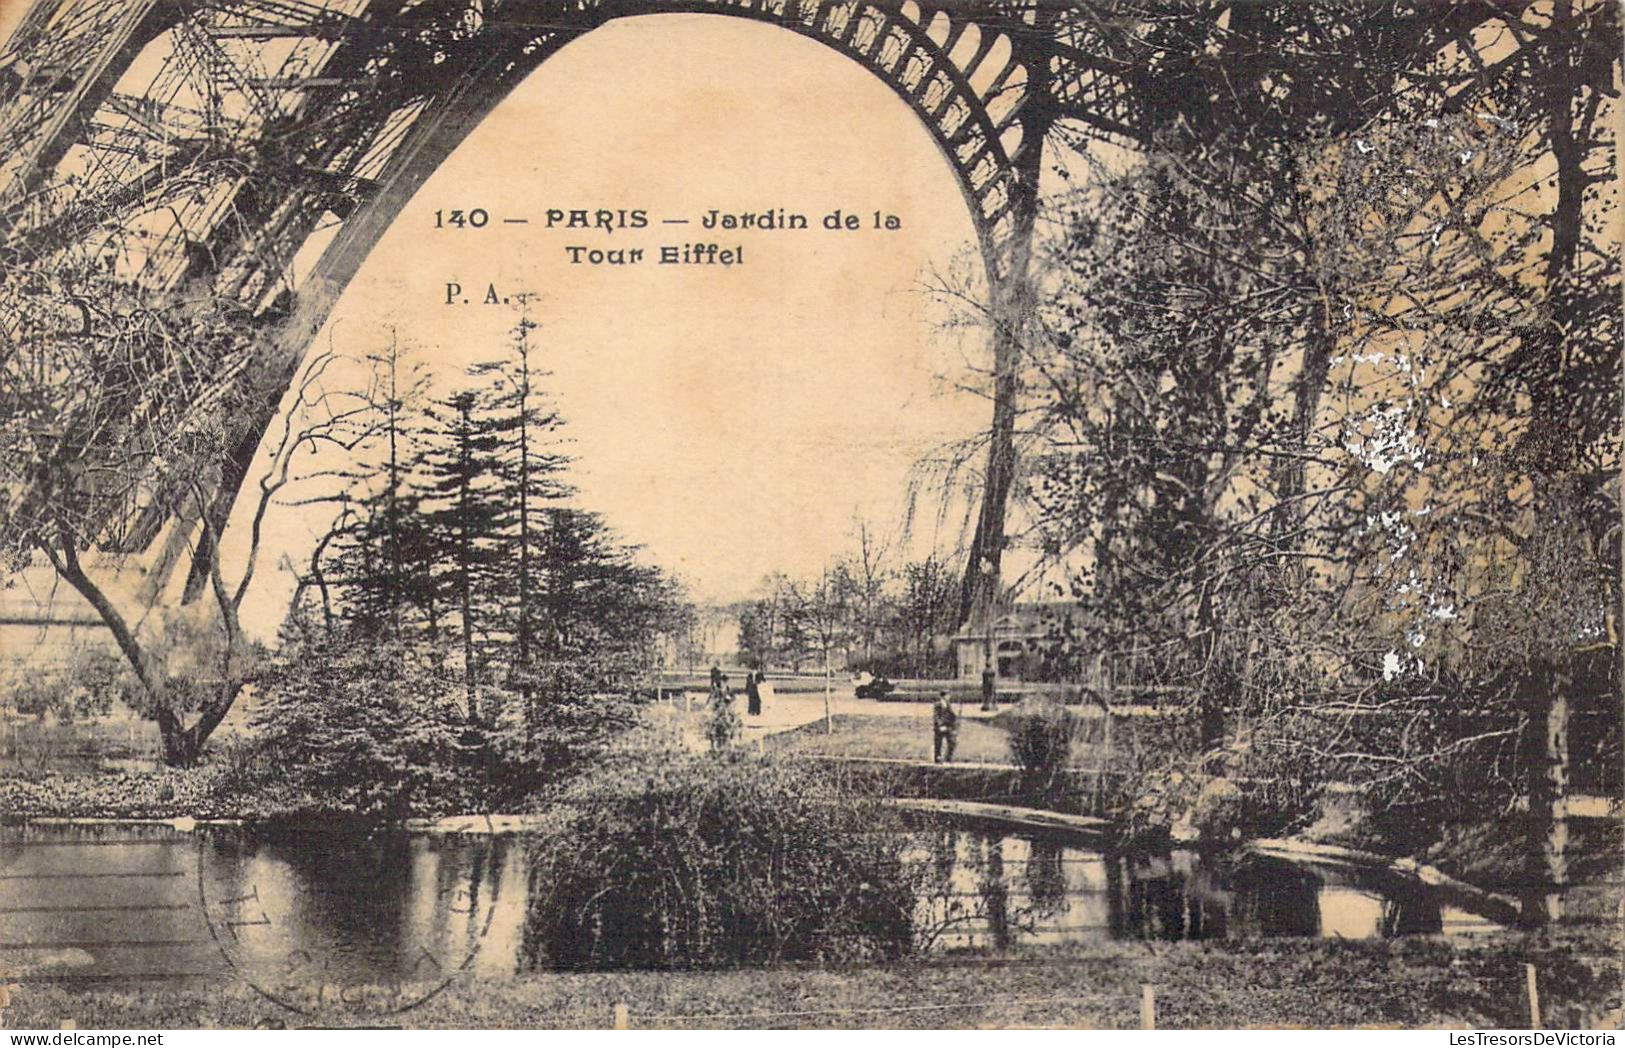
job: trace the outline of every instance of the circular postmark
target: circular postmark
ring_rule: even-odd
[[[315,831],[291,842],[279,837],[280,853],[269,858],[262,853],[263,843],[250,835],[215,835],[198,826],[196,871],[199,906],[208,930],[228,968],[261,997],[313,1023],[325,1026],[381,1024],[434,998],[472,968],[497,914],[491,881],[498,876],[498,835],[488,815],[445,835],[404,832],[384,837],[334,836]],[[483,842],[460,850],[455,863],[416,853],[434,841]],[[417,877],[406,867],[428,857],[434,867],[431,877]],[[407,925],[423,925],[442,934],[413,935]],[[308,868],[289,872],[295,862]]]

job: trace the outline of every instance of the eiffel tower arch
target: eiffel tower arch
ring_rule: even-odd
[[[7,257],[43,257],[73,239],[139,230],[138,244],[121,248],[132,279],[157,293],[195,286],[242,305],[257,328],[255,360],[223,380],[266,391],[231,436],[235,447],[220,465],[208,514],[223,528],[257,447],[286,389],[344,289],[405,204],[460,143],[522,80],[565,45],[616,19],[662,13],[700,13],[766,22],[825,45],[877,76],[910,106],[950,164],[970,212],[987,272],[994,323],[995,393],[982,505],[965,574],[961,618],[986,608],[998,590],[1005,506],[1014,474],[1015,358],[1021,325],[1031,303],[1029,256],[1046,133],[1059,117],[1080,112],[1104,130],[1126,133],[1128,89],[1117,72],[1070,41],[1079,35],[1038,6],[992,3],[947,5],[883,0],[35,0],[0,57],[0,232]],[[199,522],[148,508],[112,545],[147,562],[147,600],[155,600],[190,555],[184,599],[194,599],[205,583],[208,554]],[[331,236],[310,273],[294,283],[290,263],[313,236]],[[155,70],[145,88],[130,89],[131,69]],[[155,225],[149,217],[166,209],[173,219]]]

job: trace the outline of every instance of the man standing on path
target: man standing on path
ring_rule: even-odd
[[[958,715],[950,703],[948,691],[940,691],[936,702],[933,707],[933,755],[934,763],[945,763],[952,762],[957,739]]]
[[[990,659],[984,663],[984,669],[981,676],[982,712],[993,712],[996,708],[995,698],[996,684],[996,675]]]

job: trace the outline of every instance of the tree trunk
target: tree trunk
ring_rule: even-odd
[[[531,570],[529,485],[529,439],[530,377],[527,334],[530,324],[527,313],[520,319],[518,349],[520,365],[519,435],[519,554],[517,655],[521,676],[521,701],[526,713],[529,739],[533,742],[537,717],[533,682],[530,670],[531,622],[530,618]]]
[[[1567,800],[1569,773],[1568,735],[1571,638],[1558,637],[1558,653],[1532,658],[1524,683],[1529,722],[1525,750],[1527,791],[1529,803],[1525,882],[1520,896],[1523,921],[1537,926],[1562,918],[1567,877]],[[1579,78],[1572,62],[1572,44],[1577,38],[1571,0],[1554,0],[1541,66],[1547,92],[1547,137],[1556,167],[1557,199],[1551,215],[1552,243],[1547,259],[1545,293],[1554,313],[1559,313],[1576,292],[1575,270],[1583,230],[1584,150],[1575,133],[1572,105],[1579,92]],[[1577,453],[1566,420],[1560,367],[1536,372],[1531,390],[1530,425],[1525,441],[1532,464],[1537,543],[1561,529],[1575,497],[1568,475]],[[1553,329],[1546,332],[1539,350],[1560,363],[1566,356],[1566,333]],[[1551,570],[1553,558],[1548,555],[1534,570]]]
[[[179,767],[194,763],[201,749],[201,739],[185,729],[171,707],[162,672],[110,598],[84,571],[71,537],[64,529],[60,550],[44,544],[40,546],[59,576],[68,582],[93,608],[112,634],[152,708],[151,718],[158,724],[167,765]]]
[[[1223,744],[1225,736],[1225,705],[1229,698],[1230,679],[1227,672],[1212,673],[1212,664],[1218,656],[1216,650],[1218,644],[1217,627],[1212,605],[1211,586],[1204,584],[1198,608],[1197,631],[1205,636],[1204,653],[1207,667],[1200,679],[1200,747],[1203,753],[1210,752]]]
[[[470,486],[472,425],[470,416],[471,402],[466,397],[459,400],[460,431],[458,494],[460,523],[458,548],[459,566],[459,590],[462,640],[464,659],[465,697],[469,721],[478,724],[480,717],[478,705],[475,655],[473,641],[473,617],[471,587],[471,575],[473,568],[473,540],[470,532],[471,496]]]
[[[824,699],[824,715],[826,734],[832,734],[831,695],[832,688],[831,669],[828,644],[826,643],[824,653],[824,672],[825,676]]]
[[[1006,541],[1005,530],[1007,502],[1015,479],[1017,460],[1015,437],[1024,339],[1034,316],[1037,296],[1030,263],[1038,205],[1037,191],[1043,148],[1028,148],[1019,155],[1010,212],[1012,224],[1007,255],[989,266],[993,324],[993,408],[982,504],[975,529],[960,595],[958,623],[984,622],[1001,597],[1001,562]],[[1049,129],[1036,112],[1024,131],[1039,142]],[[1028,65],[1036,77],[1048,64]]]
[[[191,726],[185,726],[178,715],[167,705],[158,706],[152,716],[158,727],[165,754],[165,763],[172,767],[189,767],[195,764],[202,755],[206,742],[228,713],[242,684],[224,684],[221,695],[207,707]]]
[[[158,726],[163,747],[165,763],[172,767],[185,767],[194,763],[198,754],[189,734],[182,726],[178,717],[166,706],[156,708],[153,718]]]
[[[1524,679],[1526,706],[1529,715],[1525,743],[1525,760],[1529,829],[1526,839],[1525,872],[1519,899],[1524,924],[1535,927],[1560,919],[1564,912],[1564,893],[1568,880],[1567,847],[1569,838],[1567,804],[1570,769],[1568,729],[1569,677],[1551,658],[1533,659]]]
[[[398,365],[398,351],[392,331],[389,371],[390,392],[387,407],[388,462],[386,511],[388,515],[388,541],[389,585],[391,591],[388,596],[390,620],[394,639],[399,642],[401,636],[400,606],[403,586],[398,528],[400,523],[399,510],[400,471],[398,442],[399,428],[399,407],[397,383]]]

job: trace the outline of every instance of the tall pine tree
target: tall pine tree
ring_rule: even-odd
[[[465,697],[470,721],[480,722],[482,713],[479,697],[483,667],[488,660],[493,625],[501,622],[502,607],[492,599],[504,574],[503,528],[508,515],[506,495],[498,481],[496,456],[500,443],[478,411],[479,395],[463,390],[437,403],[429,413],[435,436],[417,461],[415,478],[424,495],[423,522],[430,537],[428,567],[434,593],[452,612],[460,636]]]
[[[560,450],[558,432],[564,422],[537,383],[546,375],[537,368],[530,334],[539,326],[526,313],[514,327],[510,353],[470,368],[470,377],[484,382],[479,402],[478,426],[490,442],[490,466],[506,512],[494,535],[506,568],[491,591],[502,600],[504,625],[514,644],[507,677],[518,687],[528,710],[534,699],[536,645],[533,596],[537,589],[537,549],[542,537],[536,525],[543,506],[563,499],[574,491],[562,477],[570,459]]]
[[[430,422],[421,409],[423,382],[416,369],[404,363],[400,344],[393,334],[387,350],[367,358],[373,373],[369,398],[380,419],[381,462],[358,464],[353,479],[356,492],[335,533],[329,536],[323,573],[334,595],[338,617],[348,629],[404,641],[421,629],[432,643],[437,637],[440,611],[427,569],[434,543],[422,515],[421,497],[411,480],[412,463],[430,437]]]

